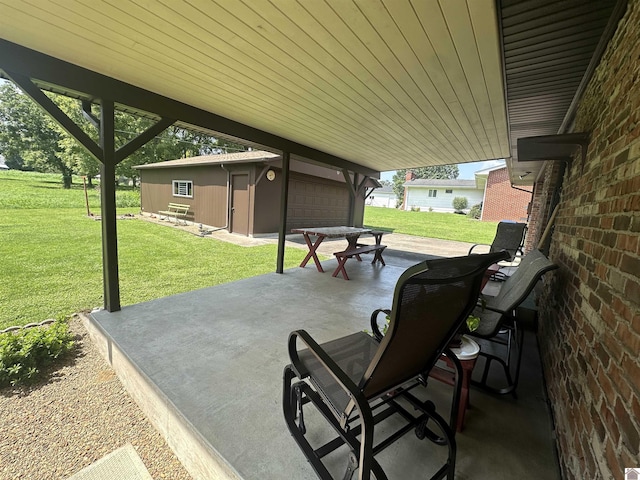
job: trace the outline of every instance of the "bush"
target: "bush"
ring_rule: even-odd
[[[43,368],[50,365],[73,349],[74,344],[72,335],[68,329],[68,319],[58,319],[47,327],[41,326],[22,329],[16,332],[7,332],[0,334],[0,387],[13,386],[25,383],[32,383],[39,377]]]
[[[469,217],[475,219],[480,219],[482,210],[482,204],[477,204],[473,206],[472,206],[470,210],[467,215]]]
[[[460,212],[467,208],[468,204],[468,201],[466,197],[455,197],[452,203],[453,207],[456,212]]]
[[[460,212],[466,208],[469,203],[467,200],[467,197],[457,197],[453,199],[453,207],[456,212]]]
[[[116,208],[124,208],[135,207],[139,208],[141,206],[140,197],[140,191],[135,189],[131,190],[122,190],[118,189],[116,192]]]

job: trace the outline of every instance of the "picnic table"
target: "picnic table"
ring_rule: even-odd
[[[371,229],[355,227],[338,226],[332,227],[316,227],[293,229],[290,231],[293,233],[302,234],[309,249],[308,253],[301,263],[300,267],[305,267],[309,260],[313,259],[317,269],[320,273],[324,271],[318,258],[316,252],[321,243],[327,238],[346,238],[350,247],[355,247],[358,239],[362,234],[370,233]],[[317,237],[314,241],[310,240],[312,236]]]

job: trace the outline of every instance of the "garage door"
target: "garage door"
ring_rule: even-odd
[[[346,225],[348,220],[349,196],[346,185],[342,183],[303,176],[292,176],[289,188],[288,211],[288,228],[294,228],[320,226],[331,226]]]

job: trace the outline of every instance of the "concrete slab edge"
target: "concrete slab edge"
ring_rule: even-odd
[[[125,388],[151,423],[160,433],[194,480],[243,480],[239,474],[209,443],[179,411],[175,406],[131,360],[95,319],[90,315],[80,313],[79,316],[93,343],[113,369]]]

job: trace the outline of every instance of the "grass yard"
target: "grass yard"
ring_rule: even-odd
[[[42,320],[102,306],[103,300],[101,245],[101,223],[86,215],[85,201],[81,183],[70,190],[63,189],[58,175],[6,171],[0,173],[0,255],[3,275],[0,284],[0,329]],[[133,219],[118,220],[119,269],[122,306],[274,271],[277,254],[276,244],[263,246],[246,248]],[[303,250],[286,248],[285,267],[293,267],[300,263],[305,254]],[[116,203],[129,205],[137,193],[129,189],[118,192]],[[90,210],[99,214],[99,194],[94,188],[89,195]],[[139,208],[118,208],[118,214],[139,212]]]
[[[483,222],[460,215],[452,213],[403,211],[389,208],[365,206],[364,222],[367,227],[387,231],[425,237],[474,243],[491,244],[496,232],[497,222]]]
[[[15,325],[22,325],[101,306],[103,301],[101,242],[101,223],[87,215],[81,178],[74,178],[73,189],[63,190],[60,175],[13,171],[0,171],[0,253],[2,272],[0,283],[0,329]],[[242,247],[135,219],[119,219],[117,223],[121,304],[127,305],[275,271],[277,246]],[[475,221],[461,215],[429,212],[408,212],[385,208],[365,207],[365,224],[376,229],[421,236],[477,243],[491,243],[497,224]],[[116,199],[119,215],[139,212],[139,192],[127,186],[117,190]],[[306,251],[287,247],[285,257],[285,268],[299,265]],[[94,214],[100,214],[99,190],[94,187],[88,190],[89,209]]]

